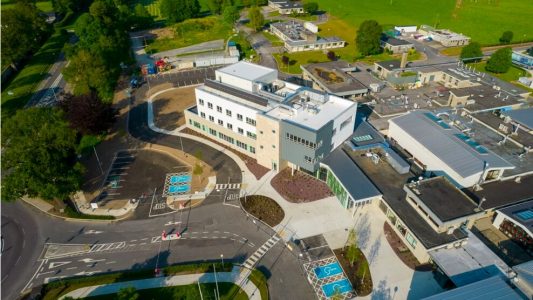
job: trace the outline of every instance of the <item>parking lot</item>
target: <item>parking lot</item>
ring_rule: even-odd
[[[117,152],[109,169],[105,180],[102,185],[102,191],[97,201],[102,205],[115,200],[130,200],[134,199],[143,202],[151,202],[153,194],[161,195],[163,190],[167,174],[176,172],[178,170],[182,171],[188,167],[174,158],[162,152],[147,150],[127,150]]]
[[[215,78],[215,70],[219,68],[219,66],[215,67],[211,67],[180,71],[162,73],[150,75],[145,76],[145,81],[149,88],[156,85],[167,83],[171,83],[175,87],[179,87],[195,85],[204,83],[206,78],[213,79]]]

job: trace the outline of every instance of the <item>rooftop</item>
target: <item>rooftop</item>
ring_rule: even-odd
[[[517,274],[519,280],[516,284],[521,291],[525,294],[531,297],[533,296],[533,272],[530,270],[533,270],[533,260],[528,262],[527,262],[514,266],[513,269]]]
[[[401,62],[400,60],[388,60],[386,61],[382,61],[376,62],[376,64],[387,70],[391,71],[400,68]]]
[[[422,300],[462,300],[466,299],[473,300],[501,299],[512,300],[521,300],[523,299],[506,281],[502,276],[494,276],[489,278],[443,292],[436,295],[425,298]]]
[[[385,43],[390,45],[393,46],[412,45],[412,43],[408,41],[405,41],[405,40],[392,37],[386,35],[382,35],[382,36],[381,40]]]
[[[302,65],[301,68],[309,74],[315,81],[320,83],[321,86],[329,92],[335,94],[341,94],[349,92],[359,92],[362,90],[368,90],[367,86],[366,86],[351,75],[351,72],[357,71],[357,67],[350,65],[347,61],[339,60],[335,61]]]
[[[433,250],[428,252],[432,259],[440,268],[457,286],[461,286],[503,273],[510,270],[509,266],[501,259],[476,236],[469,231],[468,241],[460,247],[456,247]]]
[[[276,106],[266,114],[275,118],[294,122],[309,128],[313,130],[317,130],[321,128],[327,123],[334,119],[351,107],[356,106],[356,102],[351,101],[338,97],[307,88],[302,88],[285,99],[282,104]]]
[[[362,156],[362,151],[352,151],[346,146],[342,146],[350,157],[379,190],[383,194],[383,198],[386,202],[402,221],[413,233],[426,249],[429,249],[467,238],[467,234],[458,228],[450,234],[444,233],[439,233],[432,229],[417,211],[406,201],[406,193],[402,188],[405,183],[411,178],[415,176],[413,173],[399,174],[384,160],[380,160],[376,166],[369,158]]]
[[[533,147],[533,135],[528,132],[528,129],[522,128],[517,129],[515,125],[511,122],[506,122],[504,115],[506,115],[514,111],[510,111],[508,112],[504,112],[499,116],[493,112],[489,112],[477,113],[473,115],[474,118],[479,120],[500,134],[500,139],[498,142],[502,140],[504,135],[508,135],[508,138],[513,140],[519,143],[524,146]],[[533,170],[533,163],[531,167]],[[533,115],[533,110],[531,112]]]
[[[270,26],[275,28],[280,31],[290,40],[294,42],[297,41],[306,41],[305,36],[315,36],[317,35],[304,27],[303,23],[292,20],[291,21],[279,22],[275,23],[271,23]]]
[[[443,177],[435,177],[429,179],[412,183],[406,185],[406,188],[410,189],[425,205],[429,209],[443,222],[450,221],[459,218],[479,213],[477,206],[469,197]]]
[[[430,152],[444,162],[452,169],[460,175],[466,177],[482,172],[486,166],[490,169],[494,168],[507,169],[514,168],[514,166],[491,151],[480,145],[472,139],[430,112],[426,110],[412,111],[404,115],[390,119],[388,123],[393,123],[400,127],[407,134],[414,138]]]
[[[276,73],[277,78],[277,70],[271,69],[260,65],[242,61],[239,62],[235,63],[219,69],[216,72],[227,74],[251,81],[254,81],[264,76],[272,73]]]
[[[533,185],[533,175],[529,175],[521,178],[520,182],[516,182],[515,180],[508,180],[493,182],[482,185],[483,190],[475,191],[471,188],[462,190],[470,196],[477,204],[481,199],[485,199],[481,206],[484,209],[499,208],[533,199],[533,192],[531,188]]]
[[[529,200],[529,201],[507,207],[498,210],[502,213],[513,219],[517,223],[521,224],[531,232],[533,232],[533,200]]]
[[[504,115],[508,116],[513,120],[530,129],[533,130],[533,107],[529,107],[531,108],[527,108],[518,110],[514,110],[503,112],[501,113]]]
[[[355,163],[350,158],[342,149],[342,147],[339,147],[329,154],[322,162],[324,164],[330,167],[330,168],[354,200],[361,200],[379,196],[382,194],[379,191],[374,185]]]

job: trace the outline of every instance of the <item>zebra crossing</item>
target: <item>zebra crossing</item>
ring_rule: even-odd
[[[241,184],[239,183],[230,184],[232,183],[228,184],[216,184],[215,188],[216,190],[229,189],[240,189]]]
[[[259,260],[281,239],[276,235],[274,235],[268,240],[260,247],[244,262],[243,266],[249,269],[252,269]]]
[[[96,244],[92,246],[88,252],[90,253],[106,251],[114,250],[123,248],[126,246],[126,242],[116,242],[114,243],[108,243]]]

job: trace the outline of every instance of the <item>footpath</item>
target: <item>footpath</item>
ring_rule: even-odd
[[[209,273],[189,274],[138,280],[91,286],[78,289],[68,293],[59,298],[61,300],[67,297],[71,297],[75,299],[110,294],[116,294],[121,288],[133,287],[137,290],[196,284],[212,283],[219,282],[229,282],[239,286],[247,295],[250,300],[261,300],[260,292],[253,282],[248,279],[251,270],[235,266],[231,272]]]

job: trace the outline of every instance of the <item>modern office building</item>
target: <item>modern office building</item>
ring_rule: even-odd
[[[351,136],[354,128],[357,103],[338,97],[277,79],[277,70],[272,69],[246,62],[240,62],[220,69],[215,72],[215,80],[207,80],[205,84],[196,88],[196,105],[185,111],[187,126],[191,129],[206,135],[225,145],[256,159],[259,164],[274,170],[280,170],[287,166],[309,172],[315,172],[321,160]]]
[[[480,145],[474,140],[429,111],[423,110],[417,110],[389,120],[389,137],[410,156],[414,165],[428,174],[445,176],[459,187],[469,187],[487,182],[500,180],[505,169],[514,169],[513,165],[486,148]]]

